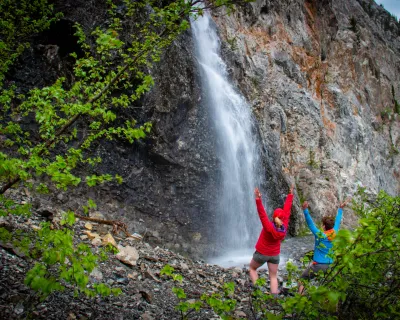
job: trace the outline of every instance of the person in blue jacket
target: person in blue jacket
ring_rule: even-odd
[[[342,217],[343,212],[343,208],[349,200],[348,198],[346,201],[340,204],[336,217],[328,216],[324,216],[322,219],[322,230],[319,230],[315,225],[310,215],[308,208],[309,204],[306,200],[302,206],[306,222],[308,226],[315,238],[315,242],[313,260],[312,264],[305,270],[301,276],[301,279],[312,279],[321,270],[325,273],[333,261],[332,256],[331,258],[332,253],[331,249],[333,245],[332,242],[338,232]],[[300,284],[299,287],[299,292],[302,293],[304,286]]]

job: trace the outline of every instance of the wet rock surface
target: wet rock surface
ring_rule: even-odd
[[[236,317],[251,318],[249,300],[250,294],[248,272],[246,267],[238,267],[224,268],[201,261],[195,261],[167,249],[152,246],[145,242],[124,238],[114,235],[113,237],[120,248],[124,247],[126,255],[135,256],[136,264],[125,263],[113,254],[109,254],[108,260],[99,264],[90,275],[89,287],[96,283],[101,282],[122,290],[122,294],[117,297],[96,298],[90,299],[83,296],[75,298],[73,288],[66,286],[66,291],[54,293],[41,302],[33,291],[24,285],[24,278],[27,271],[33,266],[34,262],[21,255],[15,250],[5,244],[0,244],[0,318],[5,319],[121,319],[178,319],[181,315],[174,309],[178,302],[172,291],[173,286],[182,287],[187,295],[187,300],[198,300],[203,293],[211,294],[222,290],[224,282],[235,282],[235,293],[233,297],[238,303]],[[283,253],[285,257],[290,256],[296,261],[309,249],[311,237],[294,238],[286,240],[283,245]],[[28,219],[21,217],[9,217],[1,222],[9,227],[30,228],[38,225],[43,218],[34,214]],[[160,271],[167,263],[183,276],[182,284],[175,283],[166,276],[161,276]],[[85,226],[86,222],[81,220],[74,225],[75,237],[74,243],[81,241],[79,237],[87,231]],[[197,315],[197,319],[208,319],[217,318],[211,309],[204,309]],[[92,244],[92,240],[88,238],[82,241],[91,246],[94,252],[98,252],[99,246]],[[282,269],[279,274],[279,279],[282,285],[285,280],[285,273]],[[268,278],[267,270],[260,270],[260,276]],[[92,229],[96,230],[101,224],[92,223]],[[126,250],[129,246],[130,251]]]

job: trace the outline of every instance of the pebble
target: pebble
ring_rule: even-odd
[[[181,269],[184,270],[188,270],[189,268],[187,264],[183,262],[181,262],[180,265]]]
[[[94,268],[91,273],[90,276],[97,280],[99,280],[99,281],[103,279],[103,275],[101,271],[97,268]]]
[[[115,281],[117,281],[117,283],[124,284],[125,284],[125,285],[129,283],[129,279],[127,278],[119,278]]]
[[[87,224],[86,222],[84,227],[89,230],[92,230],[93,229],[93,225],[91,223],[87,222]]]
[[[22,314],[24,311],[24,307],[22,303],[18,303],[14,309],[14,313],[18,315]]]

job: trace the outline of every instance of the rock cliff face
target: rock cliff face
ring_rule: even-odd
[[[220,11],[214,16],[222,41],[224,57],[229,67],[232,80],[252,105],[263,146],[263,162],[267,180],[263,188],[271,208],[278,206],[291,181],[296,181],[297,192],[290,232],[295,235],[301,228],[300,200],[309,199],[315,217],[334,212],[340,201],[361,185],[376,191],[383,189],[392,194],[399,193],[400,170],[398,153],[400,141],[399,117],[394,114],[394,94],[400,101],[400,48],[399,25],[390,20],[384,9],[366,0],[305,1],[301,0],[273,1],[260,0],[242,7],[229,17]],[[152,71],[156,84],[152,91],[138,104],[129,108],[124,117],[133,117],[140,122],[153,121],[154,128],[149,138],[132,146],[121,142],[114,144],[101,142],[94,151],[103,157],[103,162],[95,171],[121,174],[125,181],[121,186],[107,186],[94,190],[80,189],[44,199],[56,203],[62,208],[76,209],[90,197],[97,202],[100,210],[110,217],[121,218],[135,231],[146,235],[146,241],[176,249],[193,256],[204,256],[213,249],[214,218],[218,199],[219,169],[212,123],[203,99],[191,32],[187,32],[165,53],[161,62]],[[32,50],[28,51],[10,77],[26,89],[51,83],[59,75],[70,76],[71,65],[66,54],[76,49],[71,27],[76,20],[88,31],[104,20],[105,4],[68,0],[55,3],[65,15],[63,20],[46,33],[33,40]],[[344,223],[349,226],[356,220],[349,214],[344,216]]]
[[[334,214],[339,202],[355,191],[358,185],[377,191],[383,189],[392,194],[399,193],[399,153],[400,135],[399,115],[394,113],[395,97],[399,97],[400,59],[400,47],[399,26],[383,8],[370,1],[257,1],[228,17],[223,15],[215,17],[225,44],[225,56],[230,61],[232,77],[253,105],[266,151],[266,161],[273,177],[286,176],[296,180],[298,196],[311,202],[313,213],[316,217],[329,213]],[[356,220],[350,215],[345,215],[343,223],[350,225]]]

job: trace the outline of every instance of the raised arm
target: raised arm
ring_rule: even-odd
[[[294,184],[292,184],[290,188],[289,194],[287,196],[283,207],[284,215],[282,218],[282,221],[287,229],[288,226],[289,220],[290,219],[291,209],[293,201],[294,196],[293,194]]]
[[[274,228],[273,227],[272,223],[269,219],[263,206],[261,198],[256,198],[256,204],[259,217],[261,222],[263,226],[267,231],[272,231],[270,230]]]
[[[307,224],[312,233],[316,236],[320,231],[315,225],[310,215],[308,208],[308,203],[306,200],[303,204],[303,211],[305,218]]]
[[[340,203],[335,220],[334,227],[335,232],[338,232],[342,218],[343,213],[343,209],[350,200],[349,198],[344,201],[345,202]]]
[[[284,238],[285,234],[281,232],[277,232],[273,224],[269,219],[265,210],[263,206],[261,198],[261,194],[257,188],[255,190],[255,194],[257,210],[260,220],[264,229],[268,232],[272,234],[274,238],[279,239]]]
[[[338,208],[337,214],[335,220],[334,227],[332,228],[336,231],[334,232],[338,232],[338,230],[340,226],[341,221],[343,212],[343,209],[342,208]]]

